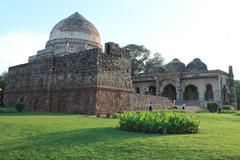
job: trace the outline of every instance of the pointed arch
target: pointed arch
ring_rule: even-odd
[[[199,100],[199,95],[198,88],[196,86],[192,85],[189,85],[185,87],[184,94],[183,96],[184,100]]]

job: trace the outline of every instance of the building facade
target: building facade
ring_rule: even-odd
[[[171,100],[173,100],[176,104],[180,105],[184,104],[189,105],[205,106],[207,101],[213,100],[220,103],[225,104],[231,104],[236,106],[236,95],[234,85],[234,78],[232,68],[233,67],[229,66],[229,73],[219,70],[208,70],[207,65],[197,58],[190,62],[187,66],[178,59],[174,59],[166,65],[162,66],[157,64],[153,66],[150,70],[148,74],[143,74],[136,76],[132,78],[134,87],[137,94],[147,94],[167,97]]]
[[[72,15],[64,19],[55,25],[51,32],[47,43],[45,49],[38,51],[37,54],[29,57],[29,62],[27,63],[15,66],[9,68],[9,75],[4,97],[4,102],[6,106],[12,106],[18,102],[24,103],[27,110],[37,111],[60,112],[74,112],[88,114],[111,114],[115,112],[120,112],[138,108],[144,109],[149,101],[155,102],[155,108],[171,107],[171,103],[167,98],[151,96],[135,95],[130,73],[131,69],[131,58],[129,54],[125,49],[121,48],[116,44],[111,42],[105,44],[105,51],[103,51],[100,38],[98,31],[94,25],[76,12]]]

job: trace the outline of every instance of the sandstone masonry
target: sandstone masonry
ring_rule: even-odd
[[[9,68],[9,79],[7,85],[4,101],[6,105],[11,106],[18,102],[24,103],[28,110],[37,111],[60,112],[71,112],[89,114],[111,114],[115,112],[121,112],[133,109],[142,108],[146,107],[151,100],[156,108],[163,108],[171,106],[171,102],[166,98],[159,98],[151,96],[143,96],[139,99],[139,95],[135,95],[130,74],[131,66],[131,59],[129,53],[124,49],[120,48],[117,44],[111,43],[106,43],[104,53],[101,48],[96,48],[62,56],[53,56]]]

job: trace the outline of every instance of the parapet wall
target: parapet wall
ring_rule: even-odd
[[[161,109],[165,109],[173,107],[173,105],[171,101],[168,98],[159,96],[143,95],[135,94],[130,97],[130,110],[148,110],[149,103],[151,102],[154,110],[157,109],[155,110]]]

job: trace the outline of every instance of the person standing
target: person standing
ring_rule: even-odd
[[[148,110],[149,108],[149,112],[152,112],[153,108],[151,101],[149,104]]]

